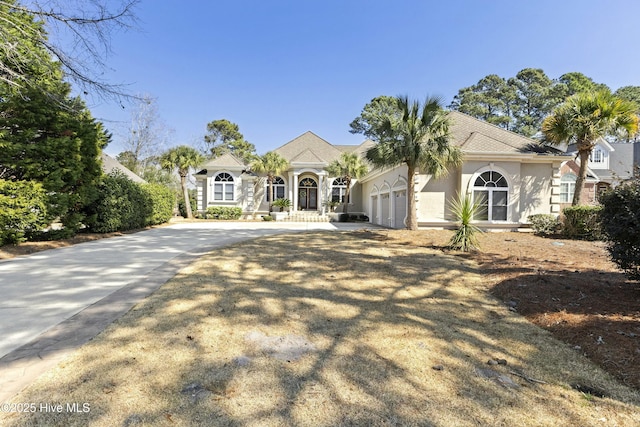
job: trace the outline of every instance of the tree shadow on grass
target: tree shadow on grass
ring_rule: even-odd
[[[559,360],[568,359],[582,367],[577,356],[476,288],[483,288],[477,265],[427,249],[414,249],[362,241],[356,233],[316,233],[269,237],[212,252],[186,270],[113,325],[61,369],[61,381],[29,392],[29,399],[75,399],[91,396],[95,410],[81,416],[33,414],[35,423],[66,424],[156,425],[178,423],[185,425],[419,425],[423,426],[523,424],[536,425],[550,421],[566,425],[589,425],[591,412],[566,403],[576,397],[559,396],[556,389],[515,379],[513,387],[499,382],[514,369],[553,384],[566,384],[571,380],[597,380],[609,384],[603,375],[589,371],[571,373],[549,370]],[[256,332],[275,338],[293,334],[312,342],[315,349],[297,360],[279,360],[248,342],[247,335]],[[621,426],[625,423],[624,405],[612,401],[606,404],[618,409]],[[619,400],[632,400],[622,389],[611,389],[609,394]],[[487,359],[506,359],[509,366],[486,367]],[[479,369],[490,369],[498,375],[492,379],[478,375]]]

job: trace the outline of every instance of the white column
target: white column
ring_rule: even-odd
[[[318,175],[319,181],[319,189],[318,196],[320,200],[319,201],[321,208],[321,214],[324,215],[325,213],[325,207],[323,202],[325,199],[325,177],[322,173]]]
[[[293,191],[293,210],[294,212],[298,210],[298,186],[299,174],[297,173],[293,173],[293,181],[292,185]]]

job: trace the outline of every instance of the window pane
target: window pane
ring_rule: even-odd
[[[505,191],[494,191],[493,194],[493,205],[500,206],[506,206],[507,204],[507,192]]]
[[[569,188],[568,190],[569,183],[561,183],[560,188],[560,202],[563,203],[567,203],[569,199],[569,194],[568,196]]]
[[[505,206],[496,206],[494,205],[492,209],[492,220],[502,221],[506,221],[507,217],[507,207]]]
[[[341,201],[340,192],[340,188],[338,188],[334,187],[332,190],[332,196],[331,198],[332,202],[339,202]]]
[[[496,181],[496,186],[499,187],[508,187],[508,184],[504,176],[499,175],[499,177]]]
[[[225,184],[225,200],[227,200],[232,201],[234,197],[233,196],[233,184]]]
[[[223,198],[223,193],[222,184],[220,184],[216,183],[215,185],[214,183],[214,200],[222,200]]]
[[[274,188],[274,191],[276,199],[283,198],[285,198],[285,189],[283,185],[282,186],[278,186]]]
[[[476,215],[475,219],[480,220],[488,220],[488,191],[474,191],[473,196],[474,194],[474,202],[480,203],[480,207]]]

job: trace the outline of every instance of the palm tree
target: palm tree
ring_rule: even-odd
[[[204,157],[195,149],[189,146],[182,145],[170,149],[161,156],[160,161],[162,168],[171,171],[177,170],[180,177],[182,191],[186,210],[188,218],[193,218],[186,182],[186,179],[190,168],[194,168],[204,161]]]
[[[562,104],[555,109],[552,114],[543,121],[542,128],[545,140],[553,144],[570,143],[576,143],[580,162],[579,176],[577,177],[572,205],[579,205],[586,177],[588,161],[597,140],[606,136],[624,132],[629,136],[633,136],[638,130],[638,117],[636,113],[637,106],[633,103],[614,96],[607,90],[581,92],[571,96]]]
[[[273,189],[273,182],[276,177],[281,174],[289,168],[289,162],[284,158],[274,151],[270,151],[259,157],[251,163],[251,170],[257,173],[263,173],[267,175],[267,182],[269,185],[269,212],[272,212],[274,198]]]
[[[380,127],[375,133],[376,144],[367,151],[366,157],[375,167],[393,167],[403,164],[407,165],[408,180],[407,191],[407,229],[412,230],[417,230],[417,215],[415,205],[415,175],[418,170],[431,175],[436,178],[445,175],[449,168],[459,166],[462,162],[462,154],[459,148],[450,144],[449,121],[447,114],[442,108],[439,99],[431,97],[427,98],[423,106],[419,101],[411,101],[405,96],[395,97],[398,111],[398,115],[390,116],[381,122]]]
[[[344,198],[343,213],[348,213],[348,204],[352,178],[353,179],[359,179],[368,172],[368,166],[357,153],[343,152],[339,158],[330,163],[326,169],[329,174],[334,177],[340,177],[344,179],[346,187]]]

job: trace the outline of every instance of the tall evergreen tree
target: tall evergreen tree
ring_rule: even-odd
[[[553,81],[546,75],[542,69],[526,68],[517,73],[515,77],[508,80],[508,84],[514,89],[515,95],[515,100],[513,105],[512,114],[515,122],[512,130],[523,135],[530,137],[539,132],[542,121],[552,110],[559,100],[552,96]]]
[[[512,112],[514,102],[516,98],[516,94],[514,88],[503,78],[497,75],[493,74],[487,76],[482,79],[475,85],[461,89],[455,97],[449,108],[456,110],[496,125],[508,130],[512,129],[514,120]]]
[[[29,73],[31,85],[21,88],[7,81],[0,81],[0,178],[12,180],[29,180],[41,182],[48,195],[47,211],[51,219],[60,218],[67,233],[72,234],[80,227],[85,215],[84,209],[95,199],[97,182],[102,173],[100,165],[100,151],[109,142],[109,136],[99,123],[94,120],[81,99],[70,97],[70,85],[64,82],[60,65],[50,59],[47,51],[27,39],[20,47],[29,46],[31,57],[38,57],[38,61],[26,62],[21,72]],[[26,33],[37,31],[42,39],[47,39],[40,23],[25,11],[3,11],[15,14],[13,23],[20,21],[21,27],[30,29]],[[16,31],[15,27],[0,21],[0,30],[9,32]],[[6,52],[0,49],[0,62],[5,61]],[[50,63],[46,72],[42,70],[42,65],[47,59]],[[51,74],[51,69],[57,69],[56,74]]]
[[[205,142],[209,145],[210,153],[213,158],[218,157],[226,153],[231,153],[241,159],[248,164],[252,162],[256,157],[256,150],[254,144],[247,141],[239,130],[239,126],[225,119],[211,121],[207,126],[207,133],[204,138]]]

